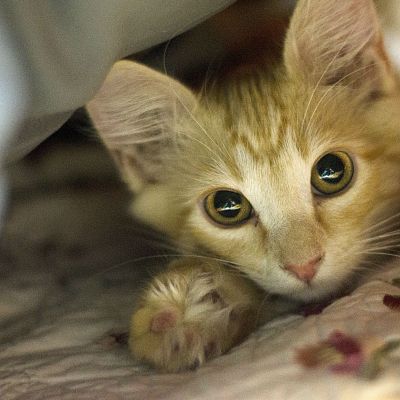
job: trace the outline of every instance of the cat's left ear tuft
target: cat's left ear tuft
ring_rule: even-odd
[[[167,76],[138,63],[127,61],[119,61],[114,65],[102,86],[96,95],[86,106],[90,116],[100,136],[110,151],[124,179],[133,191],[137,192],[147,185],[162,182],[164,178],[166,163],[177,143],[176,126],[179,118],[188,114],[194,107],[196,103],[194,94],[182,84]]]
[[[357,88],[364,88],[371,96],[389,93],[395,84],[394,73],[384,48],[382,34],[378,16],[374,5],[373,0],[299,0],[292,18],[285,42],[284,57],[285,66],[289,74],[296,79],[306,79],[313,85],[330,85],[337,84]]]

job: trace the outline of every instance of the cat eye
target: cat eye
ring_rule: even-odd
[[[353,177],[354,171],[354,167],[352,159],[347,153],[340,151],[336,151],[324,155],[314,164],[311,176],[311,183],[317,194],[328,195],[335,194],[345,189],[350,183]]]
[[[208,195],[204,201],[204,208],[209,217],[216,223],[227,226],[233,226],[242,223],[250,218],[253,213],[253,208],[247,199],[240,193],[227,190],[218,190]]]

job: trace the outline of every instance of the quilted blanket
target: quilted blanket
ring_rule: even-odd
[[[126,214],[128,196],[115,177],[107,156],[97,147],[62,144],[61,148],[54,145],[45,157],[27,159],[10,171],[12,190],[7,221],[1,240],[0,257],[0,400],[85,399],[201,400],[234,399],[258,400],[263,399],[366,399],[371,400],[400,399],[400,263],[395,261],[368,278],[356,290],[321,310],[309,310],[301,315],[289,315],[270,322],[229,353],[210,362],[196,371],[174,374],[161,374],[135,361],[129,353],[126,343],[127,324],[139,291],[145,280],[166,262],[163,250],[157,247],[158,234],[146,230]]]

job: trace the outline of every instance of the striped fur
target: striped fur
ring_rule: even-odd
[[[263,303],[259,288],[300,301],[316,300],[333,295],[349,284],[356,273],[372,262],[370,257],[382,253],[392,254],[398,243],[394,214],[398,211],[400,195],[400,93],[397,80],[382,45],[382,36],[372,0],[300,0],[288,31],[283,64],[272,69],[261,66],[253,70],[242,70],[205,87],[201,94],[194,94],[174,80],[134,63],[121,62],[114,68],[101,91],[88,106],[95,123],[115,158],[126,181],[136,194],[131,210],[137,217],[170,235],[185,254],[209,256],[213,261],[182,259],[145,290],[142,304],[132,318],[131,344],[134,354],[168,371],[190,367],[208,358],[206,349],[216,344],[215,355],[227,350],[260,321],[239,318],[231,336],[227,325],[233,323],[229,313],[240,315],[240,310],[271,310],[271,303]],[[336,150],[346,151],[353,159],[356,171],[351,187],[338,195],[329,197],[316,196],[311,189],[310,178],[313,165],[323,154]],[[251,222],[230,229],[224,229],[210,222],[202,208],[204,196],[217,188],[226,188],[242,192],[253,206],[256,216]],[[289,274],[283,267],[288,264],[304,264],[316,254],[325,254],[317,274],[311,282],[306,283]],[[209,305],[206,293],[215,293],[218,301]],[[209,320],[212,316],[213,325],[219,333],[210,333]],[[204,284],[204,270],[210,279]]]

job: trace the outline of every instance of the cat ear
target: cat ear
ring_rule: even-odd
[[[138,191],[145,185],[163,181],[164,174],[164,160],[176,143],[175,130],[176,123],[179,116],[185,115],[194,107],[195,98],[191,91],[177,81],[140,64],[128,61],[119,61],[113,67],[101,88],[96,95],[87,105],[87,109],[92,120],[101,137],[111,153],[117,164],[122,175],[132,190]]]
[[[306,78],[313,84],[329,85],[338,84],[353,87],[364,87],[369,95],[378,95],[389,91],[394,85],[394,74],[384,49],[382,35],[377,13],[372,0],[299,0],[290,24],[286,39],[284,53],[284,60],[288,73],[295,78]]]

